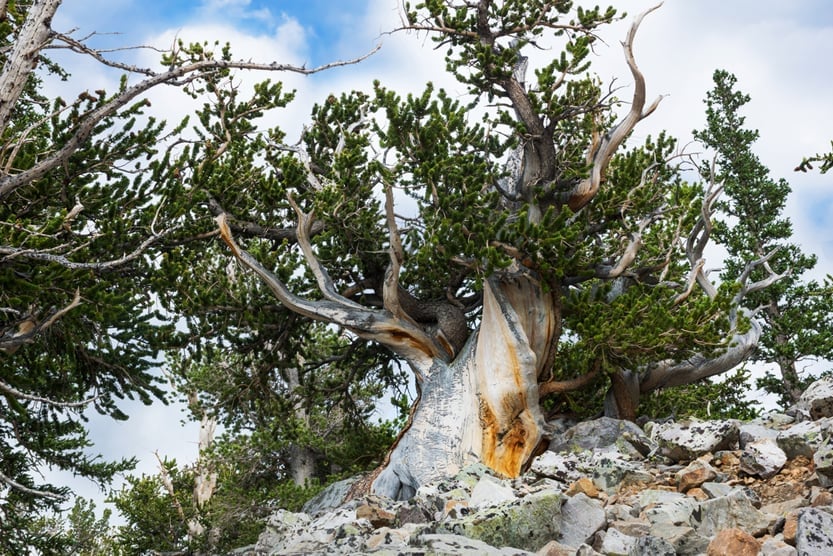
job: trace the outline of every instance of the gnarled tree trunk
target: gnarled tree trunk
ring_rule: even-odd
[[[372,491],[396,499],[409,499],[421,484],[438,477],[454,475],[464,464],[480,461],[507,477],[518,476],[543,443],[543,416],[539,406],[538,383],[558,328],[559,316],[552,295],[543,292],[539,284],[527,276],[494,276],[485,283],[481,325],[454,360],[449,362],[437,361],[421,380],[421,396],[407,428],[389,455],[387,464],[372,486]]]

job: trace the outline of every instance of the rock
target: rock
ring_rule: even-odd
[[[387,527],[382,527],[376,531],[369,537],[365,543],[365,548],[369,550],[378,550],[383,547],[398,548],[408,546],[409,541],[411,536],[410,532],[405,529],[391,529]]]
[[[640,516],[647,520],[654,526],[690,526],[692,515],[699,505],[696,501],[680,493],[656,490],[646,490],[639,494],[639,504],[642,509]]]
[[[383,527],[388,527],[394,524],[396,520],[396,514],[383,509],[377,506],[369,504],[361,504],[356,510],[356,519],[367,519],[375,529]]]
[[[769,538],[762,543],[759,556],[797,556],[797,552],[795,548],[782,541],[773,538]]]
[[[676,556],[677,553],[673,545],[663,538],[651,536],[639,537],[627,556]]]
[[[770,525],[776,517],[765,514],[756,508],[748,496],[741,489],[736,489],[729,495],[701,502],[699,506],[700,519],[697,528],[698,533],[706,537],[712,537],[723,529],[734,528],[739,528],[754,536],[760,536],[767,532]]]
[[[591,479],[584,477],[572,483],[565,493],[568,496],[574,496],[575,494],[582,493],[592,498],[597,498],[600,496],[600,492]]]
[[[313,515],[339,507],[345,499],[351,486],[362,477],[357,476],[333,483],[325,488],[318,494],[306,502],[303,506],[302,511],[307,514]]]
[[[778,445],[790,460],[800,455],[811,459],[813,454],[821,443],[822,439],[822,429],[820,423],[812,421],[804,421],[780,432],[776,440]]]
[[[550,444],[549,450],[556,452],[577,452],[589,450],[598,452],[603,450],[616,451],[631,457],[640,458],[648,454],[653,448],[652,443],[639,426],[631,422],[607,417],[604,417],[590,421],[580,422],[563,433],[554,437]]]
[[[813,421],[823,418],[833,416],[833,377],[826,377],[816,381],[809,386],[800,397],[795,407],[806,412]]]
[[[512,502],[481,509],[459,519],[442,522],[436,525],[437,533],[448,533],[462,535],[469,538],[481,540],[492,546],[510,546],[526,550],[537,551],[549,541],[559,537],[561,529],[561,508],[565,498],[560,491],[548,491],[532,494]]]
[[[701,484],[701,488],[707,493],[710,498],[716,498],[728,495],[735,488],[725,483],[709,482]]]
[[[734,528],[721,530],[709,544],[707,548],[707,556],[757,556],[760,549],[760,542],[751,535],[740,529]]]
[[[749,423],[744,423],[739,426],[739,447],[742,449],[749,444],[760,440],[769,439],[775,440],[779,433],[779,431],[763,424]]]
[[[740,459],[740,469],[750,475],[755,475],[764,479],[767,479],[777,474],[787,461],[787,456],[774,439],[770,438],[765,438],[747,444],[743,450]]]
[[[601,503],[583,494],[579,493],[565,501],[561,509],[561,528],[559,542],[571,546],[579,546],[590,541],[595,533],[606,526],[605,512]]]
[[[550,541],[536,553],[536,556],[575,556],[577,548],[564,545],[556,541]]]
[[[675,461],[689,461],[708,453],[732,448],[738,441],[738,426],[735,421],[725,420],[716,420],[714,421],[693,421],[681,423],[672,422],[656,425],[652,431],[655,440],[659,446],[661,454]]]
[[[828,556],[833,554],[833,516],[826,512],[816,508],[809,507],[801,510],[798,516],[795,540],[795,546],[800,556]]]
[[[468,505],[473,508],[478,508],[496,505],[506,502],[514,501],[517,498],[512,488],[507,485],[502,481],[490,475],[483,475],[474,487],[471,494]]]
[[[638,538],[634,536],[627,535],[614,528],[611,528],[602,534],[599,546],[594,546],[599,552],[607,556],[628,556],[636,545]]]
[[[531,552],[509,548],[501,549],[493,547],[482,541],[453,534],[426,534],[418,538],[418,547],[428,549],[428,553],[435,554],[462,556],[494,556],[533,555]],[[422,551],[414,554],[425,554],[427,551]]]
[[[700,459],[693,461],[685,468],[676,473],[677,486],[678,492],[687,492],[690,488],[698,487],[707,481],[711,481],[717,477],[717,472],[711,465]]]
[[[820,484],[823,488],[833,486],[833,446],[825,443],[817,449],[813,456],[814,468]]]

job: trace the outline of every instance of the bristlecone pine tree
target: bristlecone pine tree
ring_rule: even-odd
[[[723,197],[716,207],[721,216],[715,217],[714,238],[729,250],[722,276],[723,281],[736,281],[746,269],[746,261],[754,259],[767,260],[766,265],[753,270],[752,279],[763,279],[769,271],[785,276],[778,283],[746,297],[743,305],[755,313],[764,325],[764,332],[751,360],[778,365],[780,377],[768,374],[761,386],[779,395],[782,406],[788,407],[796,402],[815,375],[800,376],[800,365],[815,361],[833,359],[833,285],[803,280],[802,275],[816,267],[817,257],[803,252],[798,244],[790,243],[793,225],[783,214],[791,188],[784,178],[776,181],[770,177],[769,171],[752,151],[759,132],[744,127],[745,119],[740,113],[751,97],[735,89],[737,78],[722,69],[714,73],[715,86],[707,95],[707,128],[695,133],[695,137],[717,153],[713,164],[705,164],[702,169],[705,177],[722,185]]]
[[[203,144],[205,164],[191,164],[187,179],[217,185],[203,205],[216,213],[221,235],[235,257],[260,278],[286,310],[340,330],[346,341],[376,343],[412,369],[419,391],[406,427],[367,485],[373,492],[399,499],[409,498],[421,484],[478,460],[509,478],[519,475],[546,445],[543,406],[562,408],[582,392],[608,415],[634,419],[642,394],[724,373],[743,361],[759,342],[762,326],[743,305],[743,299],[780,279],[763,257],[749,259],[734,280],[715,287],[705,274],[703,254],[712,233],[711,214],[719,195],[719,183],[688,184],[678,174],[673,141],[663,136],[629,148],[623,145],[636,125],[656,110],[660,100],[648,102],[645,81],[632,50],[644,14],[637,16],[624,41],[624,59],[634,80],[626,101],[605,93],[599,80],[586,75],[597,28],[616,19],[615,9],[574,10],[571,2],[437,0],[406,7],[408,30],[431,34],[447,53],[447,67],[470,92],[465,103],[429,85],[423,94],[401,98],[378,82],[371,97],[360,93],[331,96],[316,109],[300,143],[287,146],[280,131],[246,138],[223,133],[245,109],[228,110]],[[236,145],[259,140],[265,165],[242,175],[228,172]],[[562,52],[530,73],[524,49],[538,45]],[[281,228],[294,221],[294,227],[269,244],[251,239],[253,226]],[[245,191],[257,192],[268,205],[246,208]],[[302,254],[304,268],[287,268],[286,259]]]
[[[6,554],[59,553],[56,540],[37,526],[49,511],[64,506],[70,490],[41,480],[44,469],[62,470],[106,485],[115,475],[133,467],[133,460],[109,462],[87,451],[91,445],[86,429],[86,410],[119,419],[127,418],[119,403],[126,398],[149,402],[163,397],[163,387],[153,370],[167,328],[159,325],[151,292],[155,251],[182,234],[175,222],[167,226],[156,203],[165,192],[167,176],[176,170],[164,154],[182,128],[170,128],[147,116],[146,92],[161,84],[184,86],[201,74],[216,75],[234,68],[309,74],[320,69],[297,68],[273,63],[258,64],[207,55],[200,46],[180,46],[166,57],[167,66],[158,71],[125,65],[69,34],[50,28],[60,0],[36,0],[27,2],[0,2],[0,283],[0,552]],[[69,77],[61,68],[46,57],[50,47],[133,76],[130,86],[126,76],[115,92],[85,90],[86,82],[65,98],[47,98],[42,91],[44,79]],[[63,87],[71,92],[75,82],[71,79]]]

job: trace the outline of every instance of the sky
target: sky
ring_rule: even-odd
[[[745,110],[746,126],[759,129],[761,137],[754,149],[774,178],[786,178],[794,189],[786,208],[795,228],[795,242],[820,258],[813,279],[833,273],[833,234],[828,225],[833,219],[833,174],[797,173],[792,170],[806,156],[830,149],[833,129],[833,7],[829,0],[786,1],[781,0],[670,0],[645,19],[635,41],[635,57],[646,78],[649,99],[664,95],[658,110],[636,128],[636,139],[666,130],[687,146],[693,130],[705,127],[703,98],[711,86],[714,69],[724,69],[738,76],[738,87],[753,98]],[[421,92],[428,80],[454,94],[463,89],[445,74],[442,53],[432,49],[432,41],[414,33],[388,33],[402,23],[398,0],[115,0],[104,2],[65,0],[53,22],[53,28],[80,37],[96,32],[90,44],[101,49],[140,45],[166,49],[179,37],[187,41],[230,41],[235,58],[313,66],[362,56],[381,43],[381,49],[364,62],[306,77],[293,74],[269,75],[298,90],[298,99],[279,119],[291,142],[296,139],[311,105],[330,94],[355,89],[368,90],[375,79],[400,92]],[[185,462],[194,460],[197,452],[197,426],[180,422],[186,417],[180,405],[144,407],[138,404],[125,406],[131,417],[125,424],[95,419],[90,423],[96,451],[109,458],[137,456],[139,473],[156,473],[155,452]],[[657,3],[641,0],[618,1],[617,8],[628,11],[628,18],[602,31],[603,42],[595,48],[594,69],[607,84],[615,76],[617,86],[629,87],[631,83],[620,44],[634,15]],[[118,74],[70,58],[65,63],[74,76],[69,83],[48,85],[76,91],[116,88]],[[178,121],[190,109],[183,95],[168,87],[152,93],[153,106],[171,121]],[[142,67],[158,63],[158,50],[121,50],[113,55]],[[89,482],[67,479],[80,495],[102,500],[97,488]],[[264,76],[244,76],[243,83],[258,81]],[[536,60],[551,54],[544,51],[529,54]],[[689,145],[688,152],[699,152],[697,145]]]

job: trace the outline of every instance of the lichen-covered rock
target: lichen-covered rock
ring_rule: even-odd
[[[763,513],[754,506],[752,501],[742,489],[735,489],[730,495],[704,501],[699,504],[699,523],[696,527],[698,532],[702,535],[710,538],[723,529],[738,528],[743,530],[754,536],[760,536],[767,532],[775,517]]]
[[[463,556],[534,556],[534,553],[510,547],[497,548],[479,540],[453,534],[427,534],[418,537],[415,547],[420,552],[410,552],[412,554],[435,554]],[[399,552],[396,554],[410,554],[407,552]]]
[[[689,461],[708,453],[713,453],[720,450],[731,449],[738,441],[738,424],[731,420],[717,420],[713,421],[693,421],[677,423],[673,422],[655,425],[652,429],[653,438],[659,446],[661,454],[675,461]]]
[[[833,486],[833,445],[825,444],[817,449],[813,456],[813,461],[815,470],[819,483],[823,487],[829,487]]]
[[[780,432],[777,438],[777,443],[790,460],[800,455],[811,459],[815,451],[821,444],[823,439],[822,430],[822,423],[814,421],[803,421],[792,426]]]
[[[593,545],[598,551],[607,556],[628,556],[636,545],[638,541],[637,537],[625,534],[614,528],[610,528],[600,536],[600,541],[597,546]]]
[[[828,556],[833,554],[833,516],[826,512],[816,508],[804,508],[798,515],[795,542],[796,548],[800,556]]]
[[[588,450],[599,451],[615,451],[633,458],[641,458],[649,453],[653,449],[653,444],[641,428],[632,422],[605,417],[593,420],[579,423],[560,434],[554,437],[550,444],[549,450],[556,452],[579,452]]]
[[[802,394],[796,406],[796,408],[805,412],[813,421],[823,418],[833,416],[833,377],[827,377],[818,380],[811,384]]]
[[[531,494],[516,501],[478,510],[460,519],[446,521],[437,524],[437,531],[461,535],[469,538],[481,540],[492,546],[510,546],[535,552],[552,539],[557,539],[561,531],[561,508],[565,498],[561,492],[551,491]]]
[[[480,508],[497,505],[502,503],[511,502],[517,498],[512,488],[503,481],[490,475],[483,475],[473,489],[468,504],[472,508]]]
[[[740,459],[740,469],[750,475],[754,475],[762,478],[767,479],[777,474],[783,467],[787,460],[787,456],[774,439],[768,438],[762,439],[748,443],[743,449]]]
[[[773,441],[777,438],[780,431],[777,429],[762,424],[752,423],[744,423],[739,426],[739,446],[742,450],[747,445],[753,442],[766,439],[772,439]]]
[[[339,507],[346,498],[350,488],[360,477],[358,476],[333,483],[325,488],[318,494],[306,502],[303,506],[302,511],[307,514],[313,515]]]

